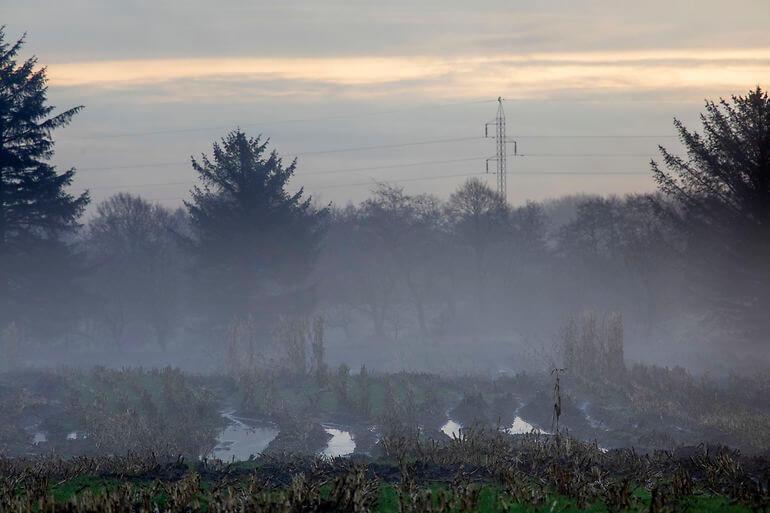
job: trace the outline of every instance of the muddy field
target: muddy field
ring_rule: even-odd
[[[10,456],[53,454],[63,456],[119,454],[149,450],[188,457],[243,461],[263,453],[337,456],[382,455],[381,438],[396,433],[412,432],[425,442],[448,443],[469,429],[483,428],[507,435],[538,433],[544,436],[558,432],[606,450],[631,447],[640,454],[707,443],[727,446],[751,454],[767,453],[770,426],[765,382],[760,380],[718,381],[696,380],[680,369],[634,368],[618,383],[594,383],[562,375],[558,397],[554,396],[554,377],[549,375],[520,375],[487,379],[472,377],[452,378],[423,374],[331,374],[320,381],[317,377],[256,373],[234,377],[188,375],[173,369],[156,370],[26,371],[0,375],[0,404],[5,414],[0,433],[0,452]],[[554,411],[554,401],[560,402],[558,420]]]
[[[96,512],[100,511],[167,512],[199,511],[242,512],[442,512],[575,511],[760,511],[768,506],[769,460],[766,382],[760,377],[715,381],[696,379],[681,369],[634,367],[613,379],[588,380],[564,373],[520,375],[496,377],[449,377],[426,374],[351,372],[345,367],[325,375],[257,372],[235,375],[190,375],[174,369],[27,370],[0,375],[0,511]]]

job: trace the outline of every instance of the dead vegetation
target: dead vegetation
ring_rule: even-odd
[[[171,368],[155,370],[115,370],[97,368],[91,371],[21,372],[4,375],[0,383],[0,407],[4,413],[0,437],[0,448],[3,454],[17,454],[55,452],[62,455],[96,455],[154,451],[195,457],[211,448],[216,434],[225,423],[218,412],[214,396],[210,390],[195,383],[193,378]],[[33,445],[34,433],[44,434],[45,441]]]
[[[469,429],[449,443],[424,442],[418,437],[387,437],[382,440],[384,458],[354,460],[291,456],[262,456],[247,464],[227,464],[217,461],[188,461],[148,454],[121,457],[0,459],[0,510],[17,513],[46,512],[237,512],[347,512],[364,513],[374,511],[450,513],[483,511],[510,512],[516,505],[539,507],[558,504],[560,510],[583,509],[599,504],[608,511],[678,511],[704,501],[744,508],[748,511],[765,511],[769,506],[770,462],[763,458],[750,458],[723,448],[699,447],[684,451],[640,455],[631,450],[601,451],[597,446],[562,436],[530,435],[510,436],[495,430]]]

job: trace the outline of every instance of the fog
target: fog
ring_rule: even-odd
[[[235,1],[218,19],[210,6],[193,1],[182,15],[170,4],[72,2],[89,13],[83,18],[38,0],[8,9],[16,19],[0,32],[0,511],[130,511],[435,512],[514,511],[514,506],[639,511],[768,509],[770,440],[770,68],[764,3],[745,0],[737,10],[706,1],[693,19],[680,5],[663,24],[648,7],[627,11],[603,1],[587,2],[604,16],[587,15],[564,2],[517,10],[492,0],[483,14],[468,6],[394,3],[377,9],[335,1],[328,10],[303,2],[263,10]],[[17,32],[20,23],[39,31],[40,61]],[[148,21],[140,42],[127,39],[137,21]],[[64,24],[79,37],[64,38]]]
[[[591,180],[618,173],[659,184],[625,195],[578,193],[513,204],[495,190],[494,173],[475,172],[452,175],[458,185],[446,195],[415,191],[409,182],[363,181],[364,200],[325,203],[304,191],[304,158],[285,157],[268,136],[236,128],[194,157],[189,172],[197,177],[176,208],[132,192],[100,193],[105,199],[89,202],[54,244],[37,246],[19,271],[23,286],[10,288],[4,318],[9,366],[177,366],[192,371],[221,372],[232,358],[270,367],[289,358],[279,336],[284,324],[323,322],[329,362],[390,372],[403,370],[494,375],[544,369],[562,363],[564,327],[577,318],[619,315],[623,323],[625,357],[631,362],[685,367],[697,373],[753,372],[767,364],[765,312],[768,265],[763,188],[744,191],[705,164],[703,174],[712,173],[725,184],[688,184],[690,167],[678,170],[687,190],[664,181],[678,171],[665,152],[707,161],[709,151],[687,141],[687,124],[681,140],[645,135],[645,148],[661,144],[651,163],[640,163],[647,153],[628,153],[625,139],[606,136],[590,140],[591,149],[524,138],[516,142],[536,158],[546,147],[559,148],[553,155],[589,166],[581,176]],[[526,179],[515,156],[510,158],[509,189],[518,190]],[[633,155],[628,172],[607,170],[606,157]],[[723,165],[740,174],[741,154],[729,154]],[[463,137],[436,140],[444,147],[468,143]],[[363,146],[363,154],[390,149]],[[403,154],[415,145],[394,145]]]
[[[559,363],[564,327],[575,317],[621,315],[627,361],[681,366],[697,372],[727,373],[755,371],[767,363],[764,295],[756,296],[751,281],[767,276],[767,263],[759,254],[743,255],[757,266],[740,270],[751,275],[744,282],[734,268],[735,255],[714,254],[714,246],[739,243],[729,234],[700,228],[677,201],[659,193],[618,196],[572,195],[516,206],[507,204],[483,178],[469,178],[445,199],[423,193],[411,193],[399,184],[374,186],[367,200],[346,205],[326,204],[280,192],[276,198],[244,197],[226,187],[230,180],[239,187],[255,186],[226,176],[191,193],[189,207],[173,210],[133,194],[119,193],[95,205],[93,214],[66,238],[78,272],[45,269],[55,276],[28,291],[30,304],[44,296],[45,309],[17,308],[5,316],[18,341],[13,353],[18,366],[176,366],[195,371],[222,371],[233,350],[268,368],[288,358],[279,333],[286,323],[323,321],[329,362],[386,371],[495,374],[539,370]],[[237,172],[282,173],[270,146],[261,141],[252,167]],[[235,194],[230,205],[216,205],[221,195]],[[42,255],[43,266],[58,257]],[[285,175],[285,186],[300,181]],[[749,247],[764,250],[761,242],[753,241]],[[241,131],[229,136],[249,140]]]

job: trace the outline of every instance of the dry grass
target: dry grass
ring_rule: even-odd
[[[594,445],[582,443],[564,436],[506,435],[495,430],[469,430],[448,444],[425,443],[416,438],[393,437],[382,440],[387,457],[373,461],[293,457],[262,457],[246,465],[229,465],[214,461],[189,462],[155,455],[68,459],[0,459],[0,510],[18,513],[45,512],[237,512],[343,512],[366,513],[373,511],[456,513],[481,511],[498,512],[517,510],[518,505],[541,507],[551,504],[583,508],[601,503],[607,511],[678,511],[698,498],[719,497],[750,512],[770,508],[768,461],[746,458],[735,452],[702,448],[687,454],[660,453],[642,456],[630,450],[602,452]],[[387,506],[389,496],[395,504]]]

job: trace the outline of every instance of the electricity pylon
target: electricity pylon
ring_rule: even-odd
[[[485,138],[494,138],[496,147],[496,156],[486,159],[486,171],[489,172],[489,161],[496,161],[497,189],[502,199],[507,202],[507,185],[506,181],[507,175],[507,145],[508,141],[506,135],[506,121],[502,98],[498,96],[498,109],[497,114],[494,120],[485,124]],[[489,129],[490,125],[495,125],[495,131],[494,135],[489,135]],[[517,152],[516,141],[511,141],[514,145],[514,156]]]

